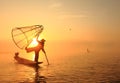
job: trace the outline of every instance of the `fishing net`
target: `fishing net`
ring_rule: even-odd
[[[33,38],[38,38],[40,34],[43,30],[43,26],[41,25],[33,25],[33,26],[19,27],[13,28],[11,32],[12,36],[12,38],[17,47],[21,48],[19,49],[24,49],[26,47],[32,42]]]

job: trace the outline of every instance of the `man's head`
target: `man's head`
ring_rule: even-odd
[[[41,42],[45,42],[46,40],[45,39],[41,39]]]
[[[37,40],[38,43],[43,43],[43,45],[46,40],[44,39],[40,39],[42,40]]]

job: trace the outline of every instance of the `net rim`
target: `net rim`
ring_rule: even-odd
[[[12,39],[17,47],[21,49],[24,49],[25,46],[21,47],[17,44],[14,38],[13,32],[14,30],[18,30],[22,32],[24,35],[27,41],[28,44],[28,39],[26,35],[21,29],[15,28],[14,29],[13,28],[11,32],[12,38]],[[26,46],[27,46],[27,45],[26,44]]]
[[[20,28],[30,28],[31,27],[40,28],[41,29],[38,34],[34,35],[37,36],[37,39],[42,31],[43,31],[44,27],[43,25],[33,25],[31,26],[19,27],[13,28],[11,32],[12,38],[13,41],[18,48],[23,49],[28,46],[31,42],[32,41],[29,41],[27,36],[23,30]],[[22,32],[22,35],[23,33],[27,42],[27,44],[22,46],[18,45],[18,44],[15,39],[14,36],[13,32],[16,30],[20,30],[18,31]],[[35,28],[33,28],[33,29],[34,29]],[[32,30],[32,29],[31,28],[31,30]]]

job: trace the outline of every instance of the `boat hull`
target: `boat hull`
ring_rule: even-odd
[[[42,64],[44,62],[40,62],[36,63],[35,61],[30,60],[17,56],[14,57],[14,58],[18,63],[30,66],[37,66],[38,64]]]

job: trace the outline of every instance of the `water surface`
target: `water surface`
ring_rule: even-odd
[[[14,59],[13,60],[14,52],[15,50],[8,52],[10,51],[2,52],[0,54],[0,63],[1,61],[0,68],[0,83],[119,83],[120,81],[120,54],[117,46],[113,45],[93,44],[83,43],[71,43],[73,44],[67,43],[62,43],[62,45],[57,43],[54,43],[54,46],[51,42],[51,44],[47,44],[46,47],[47,54],[50,62],[50,65],[48,66],[45,58],[43,54],[41,52],[40,55],[40,59],[38,60],[42,60],[44,63],[40,65],[40,68],[35,68],[31,67],[16,63]],[[26,58],[31,59],[32,61],[33,53],[29,54],[28,54],[23,51],[21,52],[20,50],[20,56]],[[52,49],[51,47],[52,45]],[[113,48],[114,46],[114,50]]]

